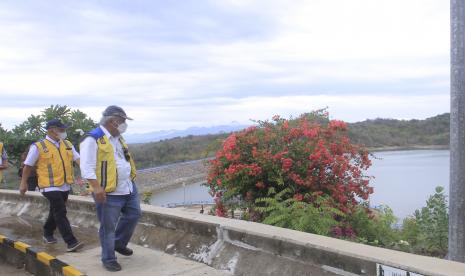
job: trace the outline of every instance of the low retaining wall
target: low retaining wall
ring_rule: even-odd
[[[410,275],[465,275],[465,264],[374,247],[342,240],[250,222],[223,218],[146,205],[142,205],[143,214],[131,242],[144,246],[205,263],[218,269],[225,269],[236,275],[320,275],[321,271],[327,271],[335,275],[379,275],[381,267],[386,271],[397,268],[406,272]],[[0,190],[0,213],[21,216],[27,215],[44,220],[48,212],[48,202],[40,194],[33,192],[21,197],[17,191]],[[94,211],[94,204],[91,198],[70,196],[68,204],[68,218],[73,225],[98,228],[98,223]]]
[[[33,248],[31,246],[20,241],[14,241],[0,234],[0,259],[13,266],[19,269],[24,269],[28,272],[36,276],[84,276],[86,275],[74,267],[46,253]]]

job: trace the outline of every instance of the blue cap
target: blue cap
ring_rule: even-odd
[[[134,120],[131,118],[127,117],[127,116],[124,110],[120,107],[115,105],[111,105],[106,108],[103,113],[104,116],[118,116],[125,119],[130,120]]]
[[[64,124],[58,119],[52,119],[46,123],[45,129],[47,129],[47,130],[53,127],[59,128],[63,128],[65,129],[69,127],[69,126]]]

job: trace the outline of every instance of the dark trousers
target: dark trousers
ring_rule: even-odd
[[[30,176],[27,180],[28,187],[28,191],[35,191],[35,190],[38,185],[38,180],[37,176]]]
[[[76,243],[77,241],[72,232],[71,226],[67,218],[66,201],[67,201],[69,192],[55,191],[51,191],[42,193],[48,200],[50,204],[49,214],[44,226],[44,236],[52,236],[57,227],[64,241],[69,245]]]

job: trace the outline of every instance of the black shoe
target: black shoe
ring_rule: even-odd
[[[133,254],[133,250],[129,248],[125,247],[126,248],[115,248],[115,251],[122,255],[127,256],[131,256]]]
[[[78,241],[75,243],[67,246],[67,252],[74,252],[83,247],[84,244],[81,242]]]
[[[106,269],[107,270],[112,272],[119,271],[122,269],[119,263],[115,261],[113,262],[107,263],[103,263],[103,265]]]
[[[45,236],[44,234],[43,239],[44,243],[48,244],[52,244],[57,243],[57,239],[52,236],[54,235],[50,236]]]

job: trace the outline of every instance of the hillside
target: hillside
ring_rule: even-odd
[[[449,123],[450,117],[449,113],[439,115],[423,120],[404,120],[382,119],[368,120],[360,122],[349,124],[349,136],[353,142],[361,144],[371,148],[384,147],[408,147],[412,146],[445,145],[449,145]]]
[[[406,148],[420,146],[430,146],[435,145],[448,146],[449,142],[449,113],[439,115],[423,120],[406,120],[384,119],[377,119],[354,123],[349,123],[349,136],[353,142],[364,145],[372,149],[389,147]],[[213,156],[216,150],[220,146],[222,141],[228,134],[223,133],[221,134],[179,137],[171,139],[167,139],[157,142],[141,144],[131,144],[131,148],[138,166],[138,168],[144,168],[157,166],[172,163],[200,159]]]
[[[125,140],[129,143],[146,143],[153,142],[180,137],[185,137],[191,135],[197,136],[213,134],[225,133],[229,133],[240,130],[247,127],[247,125],[243,125],[233,122],[229,125],[222,125],[207,127],[192,127],[182,130],[165,130],[146,133],[138,134],[131,134],[125,135]]]
[[[209,135],[205,135],[195,136],[191,135],[184,137],[177,137],[172,139],[168,139],[156,142],[141,144],[131,144],[130,147],[138,168],[144,168],[158,166],[171,163],[202,159],[213,155],[222,143],[222,142],[229,134],[221,133],[223,134]]]

